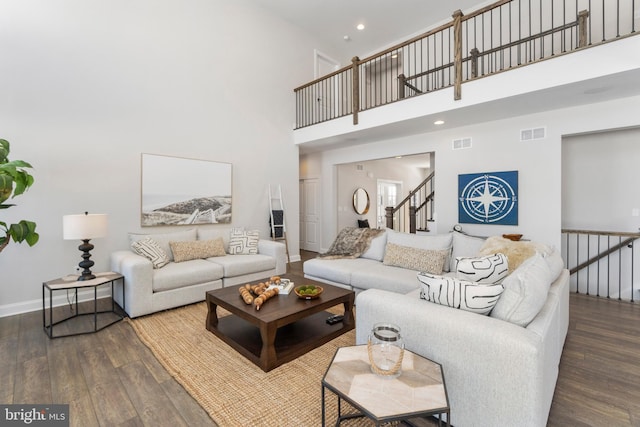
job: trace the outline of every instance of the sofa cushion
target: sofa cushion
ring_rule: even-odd
[[[315,258],[305,261],[303,266],[304,274],[310,276],[327,280],[332,282],[350,285],[352,272],[358,267],[378,264],[382,265],[381,262],[359,258],[355,259],[329,259]]]
[[[259,230],[245,230],[241,228],[233,228],[230,233],[229,244],[229,253],[233,255],[251,255],[258,254]]]
[[[235,255],[229,255],[218,257],[208,258],[207,261],[220,265],[223,269],[225,279],[226,278],[235,277],[248,274],[271,270],[276,267],[276,259],[272,256],[257,254],[253,255],[245,255],[241,256]]]
[[[384,258],[387,241],[387,232],[384,232],[379,235],[371,240],[369,248],[359,257],[374,260],[382,262]]]
[[[458,257],[474,257],[478,255],[480,250],[486,241],[485,237],[474,236],[458,231],[451,231],[452,239],[452,252],[450,266],[451,272],[456,270],[456,261]]]
[[[507,321],[525,327],[535,318],[545,303],[552,279],[552,272],[540,253],[536,253],[522,264],[503,281],[505,291],[491,314],[492,317]]]
[[[538,252],[545,255],[551,253],[552,249],[548,246],[541,243],[529,241],[514,241],[498,236],[492,236],[487,239],[480,250],[478,255],[489,255],[497,253],[502,253],[506,255],[508,259],[510,272],[516,271],[518,266]]]
[[[153,292],[159,292],[218,280],[223,277],[223,270],[222,266],[203,260],[198,259],[179,263],[169,263],[164,268],[153,271]]]
[[[432,250],[451,250],[452,244],[452,237],[451,233],[436,235],[402,233],[391,230],[387,230],[387,242],[389,243],[421,249]],[[443,270],[445,271],[449,271],[450,261],[448,255]]]
[[[463,280],[480,283],[500,283],[507,275],[509,270],[507,257],[503,254],[499,253],[480,257],[472,257],[468,258],[460,257],[456,259],[456,278]]]
[[[367,261],[369,262],[359,264],[357,268],[352,268],[351,281],[352,288],[363,289],[369,289],[373,288],[386,290],[398,293],[404,294],[419,287],[419,283],[416,279],[416,275],[419,271],[398,267],[388,266],[376,261],[358,259],[361,261]]]
[[[152,238],[165,252],[168,256],[170,261],[173,261],[173,255],[169,243],[171,241],[196,241],[196,229],[189,229],[189,230],[173,232],[169,233],[147,234],[129,233],[130,244],[148,237]]]
[[[149,259],[152,263],[154,269],[161,268],[169,263],[169,258],[166,252],[161,248],[159,244],[149,237],[131,243],[131,249],[137,254]]]
[[[448,277],[423,273],[419,273],[417,277],[421,284],[420,298],[438,304],[486,315],[493,309],[505,288],[500,284],[483,284],[461,280],[452,277]]]
[[[449,250],[433,250],[421,249],[394,244],[389,242],[387,245],[383,262],[384,265],[400,267],[435,274],[441,274],[443,271],[443,267],[449,253]]]
[[[169,243],[174,257],[174,262],[181,262],[196,259],[203,259],[212,257],[225,256],[226,254],[222,238],[219,238],[211,240],[202,240],[178,242],[172,241]]]

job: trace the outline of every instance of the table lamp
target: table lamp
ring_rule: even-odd
[[[97,277],[89,270],[95,263],[90,259],[91,255],[90,252],[95,246],[89,243],[90,239],[105,237],[107,233],[107,214],[89,214],[86,212],[83,214],[64,215],[63,220],[63,238],[66,240],[82,240],[82,244],[78,248],[82,253],[82,260],[78,265],[83,270],[77,281],[89,280]]]

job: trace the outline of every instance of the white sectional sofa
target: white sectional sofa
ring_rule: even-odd
[[[558,252],[544,245],[530,243],[539,253],[513,263],[518,264],[502,282],[504,289],[490,315],[483,315],[420,299],[422,286],[417,277],[418,271],[384,264],[384,248],[389,241],[417,248],[439,249],[448,245],[452,253],[442,275],[456,277],[456,257],[476,257],[488,242],[483,239],[455,232],[437,236],[403,235],[389,231],[372,241],[371,248],[356,259],[312,259],[304,263],[304,276],[323,282],[354,289],[356,293],[356,344],[365,344],[374,323],[389,322],[399,326],[407,349],[442,364],[451,408],[451,423],[457,427],[476,426],[545,426],[553,397],[560,360],[569,322],[569,275]]]
[[[286,273],[286,257],[285,246],[279,242],[261,239],[257,241],[257,254],[229,254],[229,230],[200,228],[187,230],[169,233],[147,234],[138,234],[130,233],[129,240],[133,243],[149,237],[167,254],[169,262],[160,268],[155,268],[151,260],[134,252],[130,249],[112,253],[110,259],[112,271],[118,272],[125,277],[125,296],[124,309],[131,318],[204,300],[206,291],[265,278]],[[185,242],[212,241],[219,238],[223,240],[225,254],[201,259],[191,259],[175,263],[170,242]],[[122,306],[121,295],[121,288],[117,288],[114,293],[116,301]]]

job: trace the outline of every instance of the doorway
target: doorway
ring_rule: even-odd
[[[319,179],[315,178],[299,180],[300,202],[299,213],[300,211],[300,248],[304,250],[315,252],[320,252],[321,221],[320,202],[320,186]]]

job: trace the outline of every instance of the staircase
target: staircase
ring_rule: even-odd
[[[410,233],[423,232],[429,232],[429,222],[433,222],[434,204],[434,184],[435,172],[432,172],[396,206],[386,207],[386,227],[397,231]]]

